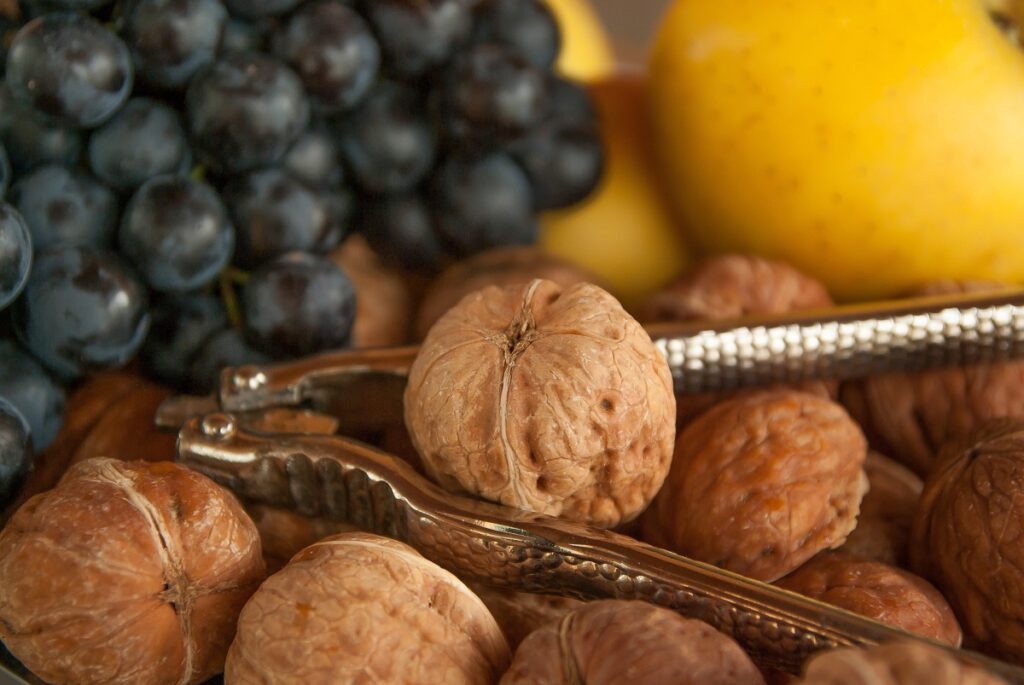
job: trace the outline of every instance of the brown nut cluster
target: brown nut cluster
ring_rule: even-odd
[[[501,628],[510,646],[514,650],[531,633],[547,624],[559,621],[567,614],[584,605],[583,601],[568,597],[553,595],[543,595],[490,588],[482,585],[470,584],[470,587],[485,604]]]
[[[285,568],[268,579],[246,605],[239,618],[237,636],[229,652],[225,673],[225,685],[341,683],[431,683],[491,685],[509,664],[509,650],[502,633],[482,602],[459,580],[400,542],[370,534],[350,533],[328,538],[301,551]]]
[[[55,685],[124,683],[158,685],[199,683],[221,671],[241,607],[263,579],[264,569],[258,533],[234,497],[205,477],[172,463],[123,462],[111,459],[91,459],[72,467],[56,489],[28,500],[0,533],[0,637],[11,652],[39,677]]]
[[[441,316],[468,295],[489,286],[506,287],[526,284],[535,279],[546,279],[567,288],[578,283],[586,282],[598,284],[597,277],[582,268],[548,254],[539,248],[530,246],[515,246],[498,248],[483,252],[453,265],[437,277],[430,285],[419,307],[415,329],[417,338],[422,340]]]
[[[868,650],[850,649],[831,650],[812,658],[806,665],[803,678],[798,681],[799,685],[1006,685],[1005,681],[981,669],[968,665],[947,652],[920,642],[899,642],[881,645]]]
[[[409,340],[413,306],[413,299],[405,280],[400,272],[386,266],[361,235],[355,234],[348,238],[332,253],[331,258],[342,267],[353,283],[356,293],[356,316],[352,331],[352,346],[358,348],[380,347],[402,345]]]
[[[524,640],[517,650],[510,669],[500,681],[501,685],[661,685],[764,685],[763,677],[745,653],[733,640],[702,622],[683,618],[671,610],[638,601],[607,600],[592,602],[537,630]]]
[[[776,583],[779,587],[897,627],[907,631],[959,646],[962,634],[952,610],[940,593],[927,581],[906,571],[874,561],[858,559],[844,553],[823,553]]]
[[[840,546],[854,527],[867,482],[863,469],[867,444],[861,431],[839,404],[791,389],[744,395],[716,406],[698,418],[679,435],[670,474],[643,522],[646,541],[759,580],[773,581],[794,570],[820,551]]]
[[[1024,361],[995,364],[982,364],[912,373],[883,374],[844,384],[842,391],[842,401],[863,427],[873,446],[909,467],[921,476],[926,476],[934,465],[938,452],[945,443],[963,437],[987,420],[1002,417],[1024,417]],[[998,284],[974,282],[960,283],[946,281],[932,284],[914,294],[921,295],[943,295],[995,291],[1005,287]]]
[[[642,327],[607,292],[587,283],[564,289],[550,281],[539,280],[503,289],[490,287],[466,297],[432,327],[411,369],[404,399],[406,426],[429,475],[448,490],[466,492],[513,507],[610,527],[639,515],[662,485],[673,453],[675,401],[668,363]]]
[[[1024,663],[1024,524],[1024,421],[1018,419],[1003,419],[984,425],[962,443],[948,445],[925,485],[911,539],[911,559],[914,570],[933,581],[952,605],[964,629],[967,645],[1019,664]]]
[[[912,472],[898,463],[872,450],[864,463],[870,489],[863,499],[856,527],[841,549],[846,552],[859,557],[897,566],[905,566],[909,563],[908,550],[910,532],[923,486],[921,479]]]

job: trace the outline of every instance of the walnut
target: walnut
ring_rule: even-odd
[[[764,685],[764,679],[749,658],[733,640],[702,622],[685,618],[668,609],[637,601],[606,600],[591,602],[531,634],[518,648],[510,668],[501,681],[501,685],[598,685],[628,683],[636,685]]]
[[[1007,685],[1003,680],[979,668],[968,665],[947,652],[921,642],[898,642],[881,645],[868,650],[846,648],[827,651],[809,660],[802,679],[798,681],[799,685],[919,685],[923,683],[930,685]]]
[[[423,339],[437,320],[467,295],[489,286],[506,287],[516,285],[524,285],[534,279],[543,279],[555,282],[564,288],[583,282],[599,284],[597,277],[580,267],[545,253],[537,247],[516,246],[492,249],[457,263],[446,270],[432,282],[420,305],[416,325],[417,339]]]
[[[449,490],[464,491],[516,508],[612,527],[639,514],[653,498],[668,471],[674,436],[675,399],[668,364],[646,333],[607,292],[587,283],[563,289],[551,281],[535,280],[523,286],[490,287],[468,296],[441,318],[429,333],[411,369],[404,399],[406,426],[429,475]]]
[[[293,556],[310,545],[324,538],[344,532],[352,532],[358,529],[350,524],[314,517],[307,517],[285,509],[259,504],[248,504],[245,508],[259,532],[264,559],[269,573],[273,573],[283,568]]]
[[[342,268],[352,281],[357,294],[356,317],[352,332],[352,345],[357,348],[380,347],[401,345],[408,342],[413,310],[412,296],[401,272],[386,266],[361,235],[355,234],[348,238],[332,253],[331,258]]]
[[[362,533],[348,533],[325,539],[303,550],[282,570],[268,579],[247,603],[239,618],[238,632],[227,659],[225,681],[231,685],[272,682],[278,685],[353,682],[492,684],[509,663],[509,650],[497,624],[481,601],[458,579],[398,541]]]
[[[257,531],[233,496],[201,475],[172,463],[123,462],[111,459],[91,459],[73,466],[55,489],[35,497],[22,506],[0,534],[0,637],[11,652],[38,676],[55,685],[130,682],[134,685],[166,685],[198,683],[221,671],[239,611],[265,574]]]
[[[906,465],[920,475],[927,476],[943,443],[966,435],[986,420],[1006,416],[1024,418],[1024,361],[996,364],[982,364],[912,373],[883,374],[844,384],[842,391],[842,401],[863,427],[873,446]],[[970,282],[966,283],[940,282],[921,289],[918,295],[932,295],[996,291],[1004,287],[993,283]]]
[[[1024,664],[1024,530],[1020,512],[1024,511],[1024,420],[1003,418],[984,425],[961,443],[953,443],[943,450],[935,469],[926,482],[911,536],[911,563],[915,571],[932,580],[948,599],[965,629],[965,644],[1019,664]]]
[[[678,436],[672,469],[661,492],[644,518],[644,536],[649,542],[760,580],[772,581],[794,570],[818,552],[841,545],[855,525],[867,479],[862,468],[866,454],[866,442],[859,428],[837,403],[791,390],[747,394],[721,404],[699,417]]]
[[[500,626],[511,648],[515,649],[533,631],[547,624],[561,620],[565,615],[584,605],[583,601],[568,597],[553,595],[545,595],[496,589],[471,583],[470,587],[485,604]]]
[[[864,465],[869,483],[869,490],[862,501],[857,525],[841,549],[856,556],[893,565],[904,566],[908,563],[907,551],[910,531],[923,485],[919,477],[898,463],[876,452],[870,451]]]
[[[906,571],[878,562],[860,559],[844,553],[823,553],[779,581],[777,585],[783,588],[914,633],[959,646],[962,637],[960,627],[949,605],[939,592],[925,580]]]

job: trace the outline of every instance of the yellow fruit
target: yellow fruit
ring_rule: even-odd
[[[651,88],[654,131],[665,181],[688,233],[707,251],[747,251],[784,259],[823,280],[843,299],[889,296],[934,278],[991,278],[1017,282],[1024,276],[1024,56],[992,23],[978,0],[678,0],[664,21],[652,59]]]
[[[591,87],[602,126],[606,156],[604,177],[595,193],[581,205],[570,209],[546,214],[543,218],[542,246],[549,252],[580,265],[603,278],[614,294],[628,304],[648,294],[684,269],[689,264],[686,249],[658,187],[651,153],[644,82],[637,77],[617,76]]]
[[[562,46],[556,69],[575,80],[592,81],[605,77],[614,71],[616,62],[610,42],[599,17],[587,0],[545,0],[559,21],[562,37]]]

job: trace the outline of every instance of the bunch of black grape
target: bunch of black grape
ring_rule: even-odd
[[[63,409],[63,385],[102,369],[123,365],[141,353],[144,368],[159,379],[196,392],[209,391],[221,367],[298,356],[347,345],[355,313],[354,285],[328,255],[352,230],[359,230],[385,259],[407,269],[436,269],[447,261],[496,246],[534,242],[538,211],[575,204],[593,190],[601,173],[602,151],[591,104],[584,90],[553,72],[560,43],[558,25],[539,0],[30,0],[0,22],[7,35],[0,112],[0,275],[0,391],[23,416],[38,450],[54,438]],[[0,457],[0,500],[7,477]]]

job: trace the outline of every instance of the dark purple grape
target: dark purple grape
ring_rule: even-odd
[[[188,118],[193,141],[203,159],[217,170],[224,172],[241,172],[274,162],[281,158],[306,127],[309,117],[308,103],[300,81],[292,71],[272,57],[255,53],[229,53],[194,77],[188,90],[187,101]]]
[[[295,178],[313,187],[328,186],[336,187],[344,183],[344,175],[337,146],[334,139],[327,130],[315,126],[303,133],[288,151],[282,161],[282,167]]]
[[[551,209],[568,207],[586,198],[596,187],[602,176],[604,158],[602,142],[595,127],[576,127],[554,124],[545,124],[531,131],[510,145],[510,150],[515,158],[523,167],[531,181],[538,209]]]
[[[362,231],[373,248],[386,263],[404,268],[436,270],[441,267],[447,255],[435,229],[431,210],[419,194],[407,194],[367,199],[363,207]]]
[[[392,74],[404,78],[420,76],[433,69],[444,64],[471,35],[473,25],[472,8],[474,0],[372,0],[365,4],[365,13],[374,29],[383,51],[387,68]]]
[[[90,11],[109,4],[112,0],[29,0],[28,4],[37,6],[43,11],[65,10],[72,11]]]
[[[185,87],[196,72],[213,61],[216,55],[227,16],[224,6],[217,0],[137,0],[127,16],[125,34],[134,58],[139,80],[156,88],[177,90]]]
[[[561,45],[561,38],[557,19],[545,3],[538,0],[485,0],[478,5],[476,28],[476,41],[500,44],[525,58],[537,67],[544,70],[549,70],[557,58]]]
[[[268,41],[268,34],[271,28],[267,23],[259,21],[247,21],[231,17],[225,23],[221,39],[220,54],[231,52],[264,51]]]
[[[356,12],[338,0],[320,0],[306,4],[300,8],[274,37],[274,52],[296,71],[315,107],[324,112],[336,112],[352,108],[366,95],[375,80],[380,63],[380,48],[368,26]]]
[[[81,153],[82,145],[81,133],[77,130],[60,126],[44,120],[31,110],[16,103],[9,90],[5,86],[0,88],[0,127],[13,170],[16,175],[24,174],[38,166],[52,163],[70,166],[77,164]]]
[[[118,217],[118,202],[115,194],[87,173],[61,166],[49,165],[38,168],[15,183],[10,192],[10,199],[23,217],[31,232],[36,251],[53,247],[83,246],[104,247],[110,244]]]
[[[290,11],[298,5],[301,0],[225,0],[224,3],[232,15],[249,19],[263,17],[280,15]]]
[[[341,268],[329,258],[304,253],[294,252],[278,258],[255,271],[243,287],[242,298],[246,336],[255,348],[278,358],[297,357],[348,345],[355,314],[356,293],[353,284]]]
[[[190,145],[180,118],[176,111],[154,100],[143,98],[136,98],[131,100],[110,120],[91,135],[88,148],[89,163],[94,173],[106,183],[120,190],[130,191],[157,175],[187,172],[191,159]]]
[[[185,295],[166,297],[160,300],[152,309],[152,327],[140,355],[147,370],[160,380],[184,388],[189,380],[189,370],[205,344],[215,334],[230,325],[223,305],[217,298],[203,294],[191,293]]]
[[[549,74],[547,80],[547,87],[548,99],[545,121],[555,122],[561,125],[593,127],[597,125],[597,112],[591,97],[585,87],[573,81]]]
[[[20,28],[24,20],[23,17],[16,15],[12,16],[0,8],[0,69],[4,68],[6,63],[8,48],[14,36]]]
[[[29,22],[16,35],[8,53],[6,83],[17,100],[39,112],[78,127],[92,127],[98,125],[114,114],[128,98],[132,90],[133,70],[131,55],[122,41],[96,21],[86,16],[72,13],[46,14]]]
[[[63,379],[71,380],[91,372],[122,365],[132,358],[144,340],[149,326],[147,290],[126,265],[111,253],[87,247],[67,247],[38,251],[29,281],[14,308],[13,324],[19,339],[44,365]]]
[[[235,329],[227,328],[213,335],[203,344],[188,370],[190,388],[194,393],[207,394],[217,387],[221,370],[227,367],[235,367],[253,364],[258,365],[272,361],[269,357],[249,346]]]
[[[245,267],[253,267],[280,255],[295,250],[325,253],[340,243],[350,229],[350,216],[338,214],[339,207],[333,204],[327,192],[311,189],[279,169],[267,169],[248,174],[228,184],[225,190],[225,198],[236,225],[238,236],[238,249],[237,262]]]
[[[30,429],[26,420],[10,402],[0,396],[0,509],[6,507],[16,494],[25,476],[32,466],[32,442]]]
[[[506,154],[493,153],[482,157],[453,156],[445,160],[435,176],[434,197],[437,204],[437,226],[442,236],[464,256],[498,246],[531,244],[536,241],[538,229],[534,213],[533,195],[530,183],[524,171]]]
[[[27,421],[31,430],[34,447],[39,450],[45,450],[56,436],[63,422],[65,403],[65,393],[62,387],[54,381],[40,364],[13,341],[0,339],[0,395],[13,404]]]
[[[130,200],[123,214],[119,234],[119,247],[123,255],[132,262],[153,289],[164,292],[183,292],[197,289],[215,279],[230,262],[234,252],[235,232],[223,203],[214,189],[203,183],[181,176],[160,176],[145,183]]]
[[[0,143],[0,200],[6,195],[11,178],[11,167],[8,155],[4,146]]]
[[[410,88],[393,82],[380,82],[360,106],[341,121],[337,129],[339,146],[353,178],[362,188],[372,193],[397,193],[412,189],[425,177],[434,165],[437,146],[436,136],[424,112],[423,104],[417,93]]]
[[[33,261],[33,245],[29,229],[21,216],[13,206],[0,201],[0,310],[4,310],[19,296],[28,281]]]

